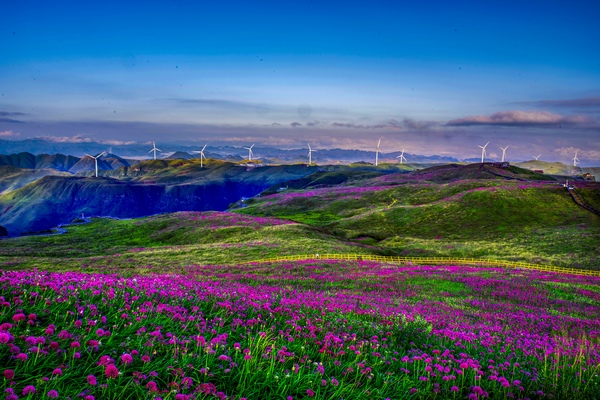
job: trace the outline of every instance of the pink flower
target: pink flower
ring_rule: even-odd
[[[28,358],[27,354],[23,353],[19,353],[16,357],[17,359],[22,361],[26,361]]]
[[[58,376],[62,375],[63,371],[61,370],[63,369],[57,368],[52,371],[53,376],[54,375],[58,375]]]
[[[36,392],[36,388],[34,386],[30,385],[27,386],[26,385],[22,392],[23,395],[26,396],[30,394],[34,394]]]
[[[308,397],[312,397],[316,394],[315,393],[313,390],[309,389],[308,390],[307,388],[306,393]]]
[[[142,356],[142,361],[146,363],[151,361],[150,357],[146,355]]]
[[[55,390],[51,390],[47,392],[47,397],[52,398],[58,398],[59,396],[58,392]]]
[[[88,384],[94,386],[97,384],[97,380],[95,376],[93,375],[89,375],[86,379]]]
[[[118,369],[117,368],[114,364],[111,364],[107,365],[105,370],[105,374],[107,378],[117,378],[119,373]]]
[[[123,354],[121,357],[121,361],[126,365],[130,364],[133,360],[132,356],[129,354]]]
[[[460,389],[456,386],[452,386],[450,390],[453,392],[458,392],[459,390]]]
[[[80,343],[77,341],[73,341],[75,342],[72,342],[70,346],[72,347],[70,348],[80,348]]]
[[[150,391],[154,392],[158,391],[158,389],[157,385],[155,381],[150,381],[146,384],[146,388]]]
[[[20,313],[13,315],[12,319],[13,321],[18,323],[19,322],[26,319],[26,316],[24,314]]]
[[[8,369],[4,371],[4,377],[9,381],[13,379],[15,375],[14,370],[10,369]]]

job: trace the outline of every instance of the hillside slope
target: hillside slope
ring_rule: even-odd
[[[397,255],[433,256],[488,257],[600,269],[600,218],[576,205],[562,186],[554,182],[526,182],[501,178],[472,166],[454,166],[450,165],[404,174],[389,175],[348,185],[329,188],[282,192],[250,201],[249,206],[236,212],[252,215],[284,218],[320,227],[342,239],[378,246]],[[597,199],[600,187],[589,184],[583,193],[590,199]]]
[[[90,215],[110,216],[123,218],[144,216],[160,213],[183,211],[225,210],[231,204],[243,197],[251,197],[282,180],[294,179],[310,174],[312,170],[303,166],[279,166],[246,169],[230,163],[218,163],[212,168],[201,168],[192,162],[180,160],[170,161],[157,160],[143,165],[139,176],[121,180],[103,177],[96,178],[47,176],[11,192],[0,195],[0,225],[5,226],[11,236],[26,232],[49,229],[59,224],[69,222],[83,213]]]
[[[0,269],[29,268],[35,267],[55,270],[82,269],[91,268],[101,270],[116,268],[132,269],[150,273],[153,266],[163,268],[213,264],[234,263],[284,255],[315,253],[347,253],[380,254],[376,248],[338,239],[310,226],[273,218],[255,217],[223,212],[180,212],[135,219],[120,220],[104,218],[91,218],[88,223],[68,225],[64,234],[28,236],[0,240]]]

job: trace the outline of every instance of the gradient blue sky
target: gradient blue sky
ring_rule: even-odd
[[[502,154],[497,146],[510,145],[513,159],[527,159],[542,152],[541,160],[569,162],[577,148],[581,161],[600,163],[600,1],[541,1],[485,1],[420,2],[272,1],[175,1],[153,2],[12,1],[3,5],[0,29],[0,139],[20,139],[37,136],[71,137],[77,135],[103,140],[182,142],[246,145],[251,142],[297,148],[309,141],[316,147],[371,148],[381,136],[383,152],[404,149],[411,153],[452,155],[459,158],[478,156],[477,144],[488,142],[491,156]]]

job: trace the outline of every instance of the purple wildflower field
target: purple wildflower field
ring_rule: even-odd
[[[600,279],[540,272],[457,266],[399,266],[382,263],[310,260],[296,262],[187,267],[181,274],[157,273],[130,276],[71,272],[4,271],[0,276],[0,381],[5,400],[46,398],[103,399],[372,399],[599,398],[600,331]]]

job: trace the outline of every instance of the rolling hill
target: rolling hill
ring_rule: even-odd
[[[394,174],[327,188],[315,188],[304,190],[288,190],[246,202],[246,207],[235,211],[249,215],[282,218],[318,227],[341,239],[376,246],[388,254],[422,256],[484,257],[593,268],[600,267],[600,218],[575,204],[566,190],[556,181],[523,180],[531,172],[514,167],[507,178],[499,176],[499,171],[487,171],[473,164],[439,166],[403,174]],[[597,204],[600,191],[600,184],[582,183],[579,192],[592,204]]]
[[[82,214],[126,218],[178,211],[224,210],[243,197],[252,197],[278,182],[302,177],[312,173],[315,169],[300,165],[248,168],[225,162],[215,162],[201,169],[198,160],[151,160],[132,167],[121,167],[113,173],[119,179],[110,177],[46,176],[17,189],[0,195],[0,225],[6,227],[10,235],[18,235],[26,232],[44,230],[69,222]]]

